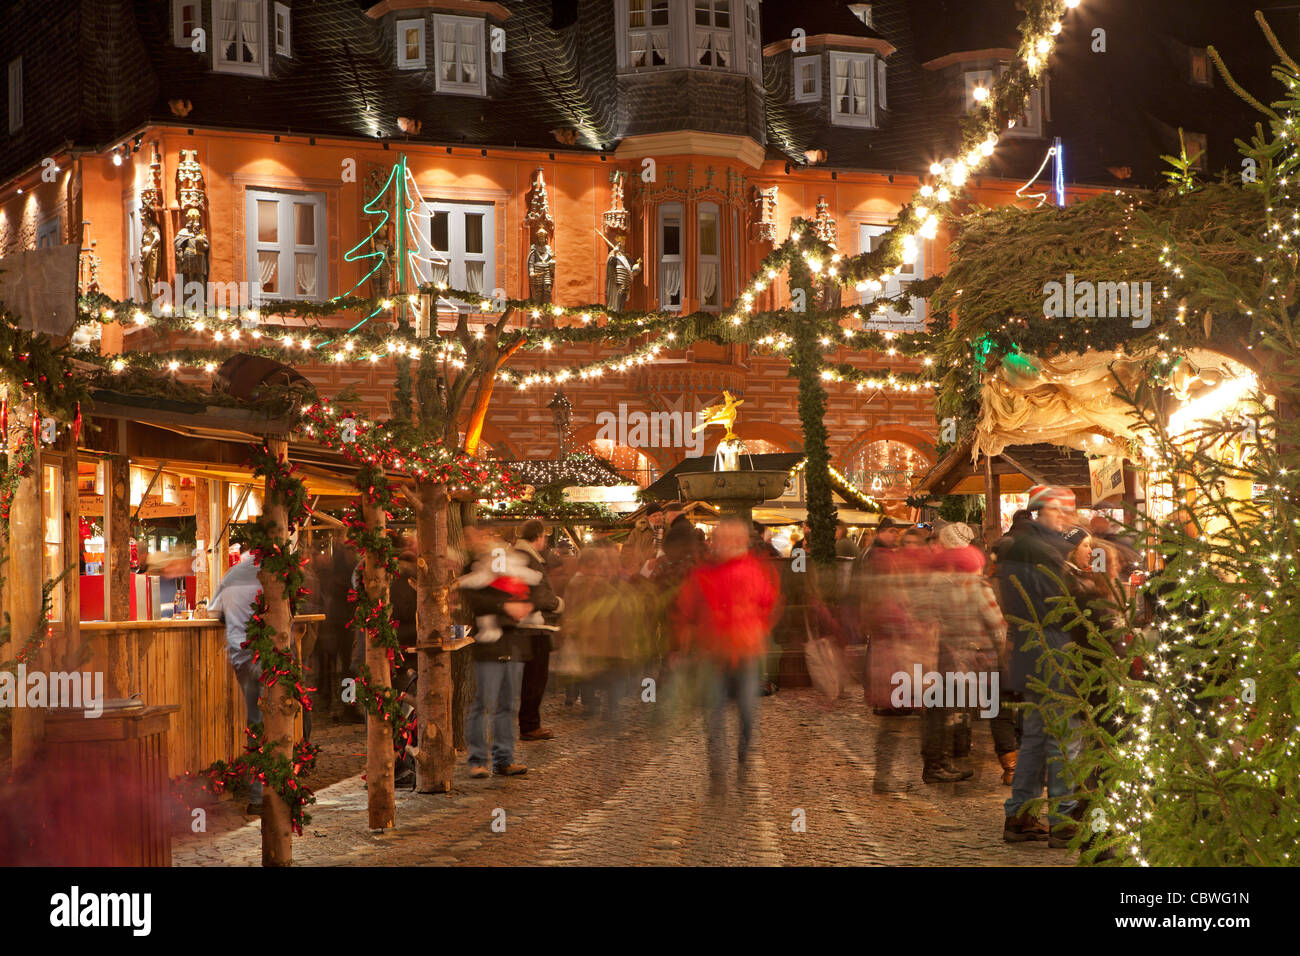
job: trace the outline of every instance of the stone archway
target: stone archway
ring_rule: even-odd
[[[901,499],[908,496],[915,481],[936,462],[935,448],[931,436],[922,430],[907,425],[887,425],[872,428],[860,433],[842,447],[833,463],[848,479],[867,493],[882,499]]]

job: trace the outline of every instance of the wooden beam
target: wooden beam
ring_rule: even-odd
[[[1044,485],[1052,484],[1038,473],[1025,466],[1017,461],[1004,451],[999,456],[1037,484]]]
[[[208,552],[212,543],[211,533],[212,529],[210,499],[211,493],[209,480],[199,478],[195,480],[196,559],[202,553],[204,570],[196,573],[196,582],[193,606],[197,607],[199,601],[208,599],[212,594],[210,568]],[[202,542],[202,549],[196,546],[198,542]]]
[[[1001,529],[1000,492],[1000,476],[993,471],[990,457],[985,456],[985,488],[986,506],[984,524],[986,528],[994,528],[1000,533]]]
[[[62,520],[64,564],[73,566],[62,582],[63,596],[63,658],[65,671],[76,666],[75,658],[80,647],[80,519],[78,485],[78,456],[77,443],[69,429],[62,439],[63,458],[62,465]]]
[[[106,593],[105,620],[122,621],[131,620],[130,605],[132,578],[131,574],[130,545],[129,460],[119,454],[105,458],[105,491],[107,498],[104,522],[106,537]]]
[[[11,650],[15,656],[22,652],[27,641],[37,630],[42,611],[43,559],[43,533],[41,483],[41,445],[32,428],[35,409],[31,398],[10,407],[8,447],[15,450],[23,442],[33,442],[35,447],[31,464],[18,482],[10,503],[8,549],[8,560],[6,568],[9,623],[11,628]],[[43,732],[43,710],[35,707],[14,707],[11,711],[11,740],[12,766],[18,770],[34,757]],[[25,661],[29,672],[48,670],[49,648],[44,648]]]

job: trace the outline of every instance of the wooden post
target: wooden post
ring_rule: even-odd
[[[984,460],[985,470],[985,494],[986,498],[985,527],[990,527],[1001,534],[1000,487],[1000,476],[992,472],[992,459],[986,455]]]
[[[211,535],[214,530],[211,525],[209,480],[201,478],[195,478],[195,498],[196,542],[203,542],[203,549],[210,549],[212,545]],[[199,601],[208,599],[211,595],[211,569],[207,562],[211,560],[211,552],[204,556],[205,572],[196,572],[195,593],[192,598],[191,607],[195,607]],[[196,546],[195,558],[199,557],[199,552]]]
[[[419,554],[417,582],[417,653],[418,667],[416,705],[419,735],[416,790],[425,793],[450,792],[455,763],[452,714],[453,686],[450,651],[444,644],[450,625],[450,598],[451,576],[447,565],[449,497],[445,485],[421,481],[417,486],[419,505],[416,510]]]
[[[78,488],[78,459],[77,441],[69,429],[63,437],[63,524],[64,564],[71,567],[63,581],[63,639],[62,658],[66,669],[75,668],[80,644],[80,518]]]
[[[391,722],[379,719],[376,714],[367,712],[367,756],[366,773],[369,828],[375,830],[394,827],[395,819],[395,794],[394,789],[395,759]],[[367,632],[365,655],[372,690],[379,694],[391,687],[391,673],[388,649],[373,642],[371,633]],[[369,601],[390,604],[389,573],[367,554],[362,579]],[[386,533],[386,512],[363,493],[361,497],[363,519],[369,532],[381,535]],[[378,481],[385,480],[380,471]]]
[[[9,449],[18,449],[21,443],[35,444],[32,460],[25,474],[19,481],[10,505],[8,559],[5,569],[11,631],[11,651],[17,656],[36,629],[41,617],[43,573],[43,543],[40,484],[41,478],[40,444],[31,431],[35,407],[29,399],[12,405],[10,416]],[[22,767],[34,754],[43,733],[43,710],[32,707],[15,707],[11,710],[12,724],[12,764],[15,769]],[[46,671],[49,654],[47,647],[26,661],[27,672]]]
[[[131,588],[130,535],[130,492],[129,461],[123,454],[105,457],[106,483],[106,508],[104,523],[106,537],[106,594],[105,619],[113,621],[132,620],[130,609]],[[124,429],[124,423],[118,421],[117,428]]]
[[[268,753],[276,752],[292,758],[295,720],[299,707],[289,688],[281,681],[265,690],[259,702],[262,714],[264,750]],[[262,821],[262,861],[264,866],[287,866],[292,864],[292,833],[288,806],[281,796],[268,787],[264,793]],[[276,574],[258,572],[266,604],[265,621],[274,631],[274,642],[277,649],[287,655],[292,649],[292,622],[290,604],[283,582]],[[263,519],[275,540],[285,543],[288,539],[287,508],[272,492],[272,480],[267,478],[264,499]],[[282,438],[267,438],[267,446],[272,456],[285,458],[288,443]]]

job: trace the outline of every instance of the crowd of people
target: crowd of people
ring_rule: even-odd
[[[446,556],[457,570],[456,593],[473,642],[474,691],[466,711],[465,732],[470,777],[517,776],[528,772],[517,744],[556,736],[542,721],[543,695],[553,683],[563,689],[563,706],[616,727],[629,701],[687,700],[702,709],[712,790],[725,791],[732,754],[742,779],[756,739],[759,700],[787,682],[804,682],[813,669],[812,646],[829,647],[846,676],[862,683],[866,705],[882,718],[921,715],[920,772],[927,785],[968,779],[974,724],[986,721],[1010,794],[1005,803],[1004,839],[1068,844],[1085,803],[1082,782],[1066,780],[1061,759],[1063,744],[1046,725],[1030,678],[1045,679],[1042,648],[1087,641],[1087,624],[1121,634],[1131,575],[1141,564],[1136,550],[1101,514],[1082,525],[1069,490],[1040,485],[1006,531],[989,527],[981,537],[966,523],[902,524],[886,516],[855,538],[846,525],[837,527],[833,571],[803,559],[810,529],[774,543],[770,529],[727,517],[707,536],[689,520],[687,504],[650,505],[631,532],[586,542],[581,549],[550,539],[542,521],[527,521],[509,541],[489,522],[464,528],[464,550]],[[364,644],[348,627],[347,592],[361,586],[362,567],[344,547],[317,557],[309,569],[325,619],[316,655],[320,687],[359,669]],[[211,605],[231,622],[232,661],[248,696],[249,720],[256,719],[257,674],[237,645],[245,593],[257,580],[250,562],[233,571]],[[399,540],[399,573],[390,586],[403,645],[415,644],[415,550],[411,540]],[[1084,612],[1044,626],[1041,641],[1017,621],[1044,621],[1067,594]],[[1045,790],[1054,801],[1047,824],[1028,808]],[[726,712],[733,700],[739,716],[739,739],[728,746]]]

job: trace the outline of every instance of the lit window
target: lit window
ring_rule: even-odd
[[[1192,160],[1192,168],[1204,172],[1208,168],[1207,157],[1207,138],[1205,134],[1193,132],[1183,132],[1183,141],[1187,156]]]
[[[1025,111],[1015,120],[1015,125],[1006,131],[1006,135],[1014,137],[1027,138],[1041,138],[1043,134],[1043,93],[1041,87],[1031,91]]]
[[[248,282],[258,282],[259,299],[324,299],[326,294],[326,231],[324,194],[258,190],[248,189],[246,193],[246,213],[245,226],[248,254]]]
[[[465,290],[478,296],[489,296],[494,292],[494,241],[495,207],[490,203],[454,203],[436,201],[425,203],[424,214],[420,219],[421,234],[417,238],[420,247],[416,262],[421,282],[444,283],[453,289]],[[463,303],[477,309],[479,303],[475,303]]]
[[[8,64],[8,127],[10,134],[18,131],[23,125],[22,57],[19,57]]]
[[[435,35],[436,87],[439,92],[465,93],[482,96],[486,94],[485,79],[483,72],[484,20],[446,16],[435,16]]]
[[[214,0],[214,71],[262,75],[266,61],[264,36],[265,18],[265,0]]]
[[[291,31],[290,9],[282,3],[276,3],[274,7],[275,29],[275,50],[277,55],[291,56]]]
[[[794,102],[813,102],[821,100],[821,56],[796,57],[793,62],[794,70]]]
[[[425,22],[422,18],[421,19],[398,20],[396,24],[397,67],[401,69],[423,69],[426,63],[425,42]]]
[[[720,308],[722,299],[721,279],[720,230],[719,206],[712,203],[700,203],[698,218],[698,268],[699,298],[701,307],[707,309]]]
[[[669,65],[670,29],[669,0],[626,0],[626,7],[622,8],[627,18],[626,32],[627,40],[627,65],[633,69],[650,69]]]
[[[911,297],[911,312],[905,315],[893,309],[884,312],[874,311],[867,319],[867,325],[872,328],[911,331],[923,330],[926,313],[926,302],[923,298]],[[900,274],[891,276],[886,282],[883,290],[862,293],[862,300],[867,303],[876,298],[899,296],[910,284],[925,275],[925,261],[924,244],[918,241],[916,256],[911,262],[904,263]],[[875,251],[881,243],[881,238],[891,231],[887,225],[863,224],[860,228],[860,248],[862,252]]]
[[[56,577],[63,572],[63,487],[62,470],[60,464],[47,464],[42,467],[42,505],[43,523],[44,577],[48,580]],[[50,593],[51,609],[50,620],[63,620],[63,586],[52,588]]]
[[[831,53],[832,121],[835,125],[875,127],[874,99],[872,88],[875,77],[874,54]]]
[[[865,3],[855,3],[848,5],[851,12],[868,28],[873,28],[873,24],[872,5]]]
[[[173,0],[172,6],[173,40],[175,46],[188,48],[192,46],[195,30],[201,28],[200,9],[200,3],[195,0]]]
[[[718,69],[729,69],[732,65],[732,32],[730,16],[730,0],[695,0],[694,56],[696,65]]]
[[[1193,84],[1208,86],[1212,85],[1212,74],[1207,50],[1203,48],[1191,48],[1189,52],[1190,58],[1190,79]]]
[[[682,303],[683,265],[683,232],[682,205],[675,203],[661,205],[659,212],[659,231],[660,247],[659,270],[659,292],[660,308],[667,310],[680,310]]]

